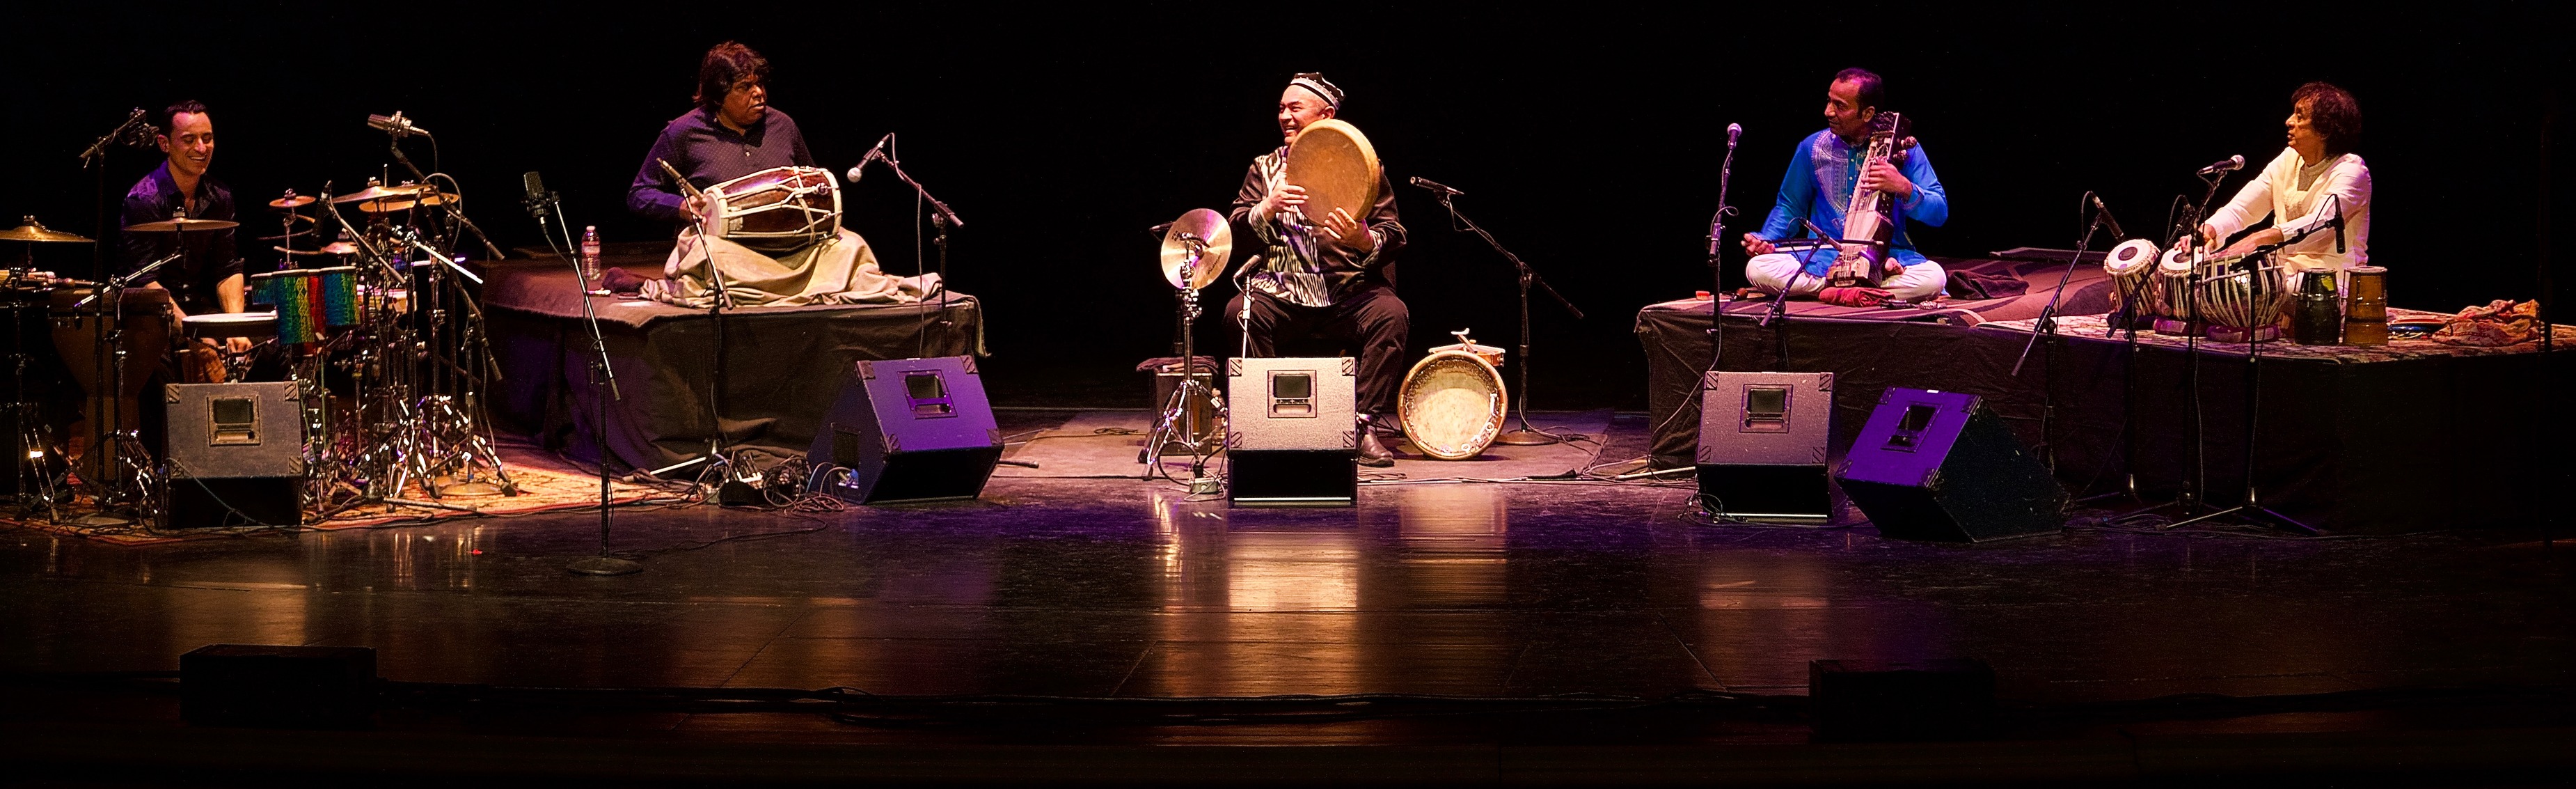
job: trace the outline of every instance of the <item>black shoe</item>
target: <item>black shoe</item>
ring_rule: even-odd
[[[1391,467],[1394,463],[1393,453],[1384,445],[1378,437],[1370,419],[1363,417],[1356,424],[1357,438],[1356,462],[1360,465],[1371,467]]]

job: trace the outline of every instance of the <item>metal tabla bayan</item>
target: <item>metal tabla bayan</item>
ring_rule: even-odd
[[[776,167],[729,180],[704,190],[708,203],[709,231],[719,237],[765,253],[789,253],[837,236],[842,206],[836,177],[829,171],[818,167]]]
[[[2203,264],[2199,284],[2202,313],[2208,325],[2208,338],[2215,342],[2259,342],[2277,339],[2280,333],[2279,321],[2292,296],[2287,287],[2287,266],[2263,257],[2212,259]]]
[[[1454,333],[1462,342],[1434,348],[1408,372],[1399,391],[1398,414],[1404,433],[1413,446],[1429,457],[1445,460],[1468,460],[1481,454],[1500,433],[1509,408],[1508,393],[1497,368],[1504,362],[1503,349],[1473,344],[1464,330]]]

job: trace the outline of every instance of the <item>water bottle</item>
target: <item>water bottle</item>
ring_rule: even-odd
[[[580,273],[585,283],[598,282],[602,277],[600,262],[602,245],[595,226],[586,226],[580,245]]]

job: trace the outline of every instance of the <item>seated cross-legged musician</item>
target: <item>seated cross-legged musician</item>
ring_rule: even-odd
[[[2368,264],[2369,206],[2372,186],[2369,168],[2354,151],[2360,131],[2362,117],[2352,94],[2324,82],[2310,82],[2293,92],[2293,110],[2285,122],[2287,147],[2239,190],[2235,197],[2199,228],[2201,242],[2214,247],[2268,216],[2275,224],[2247,235],[2216,254],[2221,257],[2250,252],[2335,220],[2339,202],[2345,224],[2345,252],[2336,252],[2335,230],[2326,227],[2282,248],[2278,254],[2297,276],[2331,275]]]
[[[1409,311],[1395,293],[1387,267],[1392,255],[1406,243],[1406,231],[1398,220],[1395,199],[1382,167],[1377,175],[1377,201],[1365,216],[1305,216],[1306,190],[1285,180],[1288,146],[1307,125],[1335,117],[1346,96],[1340,88],[1316,73],[1296,74],[1279,98],[1277,118],[1284,140],[1279,148],[1254,159],[1229,214],[1239,238],[1258,239],[1260,254],[1246,263],[1250,285],[1226,308],[1229,323],[1250,307],[1249,325],[1242,328],[1254,357],[1276,356],[1281,340],[1315,339],[1349,349],[1357,359],[1358,461],[1365,466],[1391,466],[1394,458],[1372,429],[1375,422],[1393,412],[1404,369],[1401,358],[1409,329]]]
[[[1869,128],[1884,100],[1881,77],[1867,70],[1847,69],[1837,74],[1829,85],[1824,114],[1828,127],[1800,141],[1778,192],[1776,203],[1761,229],[1743,236],[1742,245],[1751,256],[1745,271],[1751,284],[1767,293],[1806,296],[1845,306],[1874,306],[1891,299],[1923,301],[1942,292],[1946,272],[1915,249],[1907,228],[1915,223],[1939,227],[1948,217],[1947,195],[1919,145],[1895,161],[1867,161]],[[1837,256],[1832,247],[1796,254],[1778,251],[1772,243],[1801,235],[1806,221],[1831,234],[1845,233],[1845,210],[1856,189],[1875,190],[1891,197],[1892,228],[1885,261],[1872,286],[1828,287],[1827,273]]]

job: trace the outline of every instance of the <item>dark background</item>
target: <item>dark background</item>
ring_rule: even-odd
[[[874,7],[706,2],[692,5],[429,5],[360,13],[343,4],[40,7],[13,11],[0,216],[37,215],[56,228],[91,233],[94,179],[75,154],[132,109],[194,97],[210,105],[220,140],[213,175],[237,190],[248,231],[273,227],[259,204],[285,190],[348,192],[391,162],[365,115],[400,110],[439,136],[438,165],[462,181],[468,212],[506,248],[541,243],[516,201],[521,171],[542,170],[573,218],[615,241],[654,240],[668,231],[623,212],[622,193],[661,124],[688,109],[698,56],[713,42],[740,38],[773,60],[772,105],[797,118],[822,166],[844,169],[883,133],[898,132],[905,167],[961,213],[950,272],[957,287],[987,300],[994,385],[1011,403],[1144,405],[1136,360],[1169,352],[1172,296],[1156,275],[1149,227],[1195,207],[1225,208],[1250,158],[1278,144],[1271,108],[1289,73],[1320,70],[1351,92],[1342,117],[1366,131],[1395,180],[1424,175],[1467,191],[1458,202],[1589,315],[1534,305],[1538,407],[1642,406],[1643,358],[1630,327],[1637,307],[1710,287],[1701,256],[1728,122],[1746,126],[1730,195],[1732,233],[1760,224],[1794,142],[1820,127],[1821,96],[1832,72],[1856,64],[1887,76],[1889,108],[1908,112],[1953,201],[1949,225],[1915,230],[1926,253],[1965,257],[2017,246],[2070,247],[2082,191],[2097,189],[2134,236],[2153,234],[2177,194],[2199,192],[2193,169],[2235,153],[2257,168],[2280,150],[2288,93],[2306,79],[2332,80],[2356,93],[2368,119],[2360,150],[2374,168],[2372,262],[2390,267],[2393,302],[2427,310],[2538,295],[2550,193],[2569,169],[2549,144],[2570,56],[2549,34],[2544,4],[2441,4],[2403,13],[2324,3],[2297,15],[2166,4],[1954,8],[1845,6],[1834,12],[1602,5],[1315,8],[1172,4],[1075,11],[941,3]],[[1398,186],[1413,243],[1399,260],[1417,351],[1471,325],[1484,343],[1510,346],[1516,324],[1509,268],[1472,236],[1455,233],[1425,192]],[[914,270],[914,200],[878,169],[851,190],[846,224],[872,241],[890,272]],[[157,152],[118,149],[105,172],[110,201],[157,163]],[[43,249],[47,267],[76,271],[85,252]],[[1202,342],[1232,344],[1214,318],[1202,321]],[[1728,281],[1740,285],[1740,253],[1729,245]],[[406,150],[428,167],[432,149],[416,140]]]

